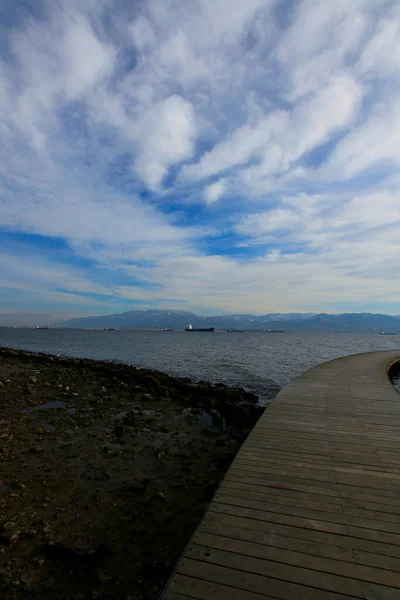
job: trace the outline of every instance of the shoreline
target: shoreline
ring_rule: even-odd
[[[55,598],[156,600],[219,483],[244,440],[265,409],[258,404],[257,396],[243,390],[170,376],[163,373],[119,363],[0,348],[0,460],[1,464],[0,497],[0,596],[18,599],[28,596],[48,600]]]

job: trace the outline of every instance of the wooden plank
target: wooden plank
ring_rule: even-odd
[[[206,581],[202,579],[190,577],[177,573],[173,578],[170,585],[170,590],[176,589],[191,595],[184,597],[202,600],[211,600],[217,597],[222,600],[265,600],[272,599],[272,597],[265,595],[214,582]],[[175,600],[173,596],[170,597],[168,590],[164,600]]]
[[[390,486],[368,487],[352,485],[348,482],[335,483],[315,478],[298,477],[299,473],[296,472],[296,476],[283,475],[279,473],[266,473],[250,471],[246,471],[238,468],[233,464],[229,472],[229,478],[239,478],[239,480],[250,480],[260,485],[269,484],[273,481],[277,483],[277,486],[287,484],[295,484],[302,485],[308,488],[331,490],[338,495],[348,494],[350,492],[367,495],[375,495],[384,498],[399,499],[400,493],[395,488]],[[362,480],[361,484],[368,483]]]
[[[186,575],[197,579],[201,579],[248,592],[255,593],[265,596],[271,596],[276,599],[287,600],[327,600],[345,600],[346,596],[312,587],[294,584],[288,581],[264,576],[215,564],[203,562],[186,557],[178,563],[177,570],[177,574]],[[229,600],[235,596],[225,597],[221,596],[221,600]],[[209,598],[214,600],[219,597],[214,595]]]
[[[354,536],[369,539],[373,539],[387,543],[396,545],[400,545],[400,536],[398,532],[398,528],[386,522],[377,522],[375,523],[371,520],[360,520],[349,518],[349,521],[357,522],[354,526],[349,523],[344,523],[333,513],[322,513],[310,511],[301,511],[302,515],[290,513],[286,514],[283,509],[279,512],[274,512],[236,505],[221,503],[217,500],[209,507],[214,512],[242,516],[260,521],[269,521],[301,527],[327,531],[344,535],[348,535],[351,527]],[[396,533],[391,533],[394,529]]]
[[[341,594],[345,593],[357,597],[362,597],[364,592],[363,587],[359,581],[325,573],[279,563],[265,559],[262,560],[251,556],[218,550],[191,544],[186,551],[186,556],[200,562],[210,563],[237,570],[244,571],[250,574],[260,575],[302,585],[310,585],[318,589]]]
[[[293,478],[287,478],[278,480],[273,477],[257,477],[239,472],[229,471],[226,476],[226,481],[231,481],[251,484],[257,486],[261,489],[274,487],[277,489],[286,489],[303,491],[328,496],[336,496],[349,499],[373,501],[384,504],[399,506],[400,500],[398,493],[384,490],[379,490],[338,485],[331,485],[313,481],[309,483],[305,480]]]
[[[369,465],[360,463],[337,461],[329,460],[331,461],[321,460],[315,461],[304,460],[300,457],[297,457],[297,461],[293,458],[272,456],[265,454],[250,452],[245,449],[237,456],[237,461],[251,461],[255,463],[268,464],[293,468],[302,467],[311,469],[324,470],[331,472],[335,470],[347,469],[366,470],[375,472],[379,475],[383,471],[386,473],[392,473],[400,475],[400,468],[388,467],[381,464],[377,465]]]
[[[226,514],[207,512],[203,523],[210,524],[216,524],[220,523],[232,527],[236,526],[255,532],[263,532],[268,534],[279,535],[312,542],[329,546],[338,546],[344,548],[349,548],[363,552],[376,553],[371,556],[386,556],[396,558],[400,558],[400,547],[397,545],[387,544],[375,541],[365,540],[347,535],[340,534],[278,523],[265,521],[259,521],[249,518]]]
[[[321,510],[325,512],[333,512],[347,514],[391,522],[400,523],[400,508],[393,507],[395,510],[390,510],[392,507],[383,504],[359,502],[356,505],[352,502],[346,499],[338,497],[329,497],[334,501],[328,502],[329,498],[317,497],[312,494],[297,492],[277,493],[281,491],[272,489],[268,492],[260,492],[252,488],[255,486],[248,486],[238,487],[232,482],[226,481],[220,489],[220,493],[231,495],[241,498],[246,498],[272,504],[295,506],[302,508]]]
[[[266,543],[262,544],[235,539],[220,535],[198,532],[192,540],[193,544],[211,549],[211,558],[214,549],[269,561],[276,562],[345,577],[353,579],[372,582],[387,586],[400,588],[400,573],[357,564],[350,564],[344,560],[328,558],[283,548],[277,548]]]
[[[248,508],[252,508],[266,512],[278,513],[284,515],[297,516],[307,518],[313,518],[330,522],[369,528],[381,531],[388,531],[393,533],[400,534],[400,524],[386,519],[378,519],[373,516],[365,517],[361,513],[349,516],[340,511],[327,511],[325,506],[318,507],[315,503],[305,503],[309,506],[306,508],[284,503],[271,503],[237,495],[227,496],[222,489],[214,496],[214,502],[224,504]],[[371,513],[375,515],[379,513]]]
[[[384,569],[398,573],[400,572],[400,559],[389,556],[362,551],[357,550],[343,546],[338,546],[331,544],[325,538],[324,543],[267,532],[258,530],[254,530],[234,525],[227,525],[226,523],[214,522],[209,518],[203,521],[197,531],[197,533],[206,533],[271,546],[280,549],[292,550],[300,553],[314,555],[341,561],[376,567],[380,569]],[[290,529],[286,528],[286,533],[291,533]],[[193,541],[197,539],[195,534]]]
[[[384,351],[341,358],[311,369],[286,386],[269,406],[238,453],[162,595],[162,600],[264,600],[268,598],[287,600],[337,600],[351,597],[372,600],[398,600],[400,596],[400,399],[386,375],[388,365],[400,359],[400,352]]]
[[[196,597],[193,596],[183,595],[179,593],[175,593],[175,592],[170,591],[165,595],[166,600],[192,600]]]

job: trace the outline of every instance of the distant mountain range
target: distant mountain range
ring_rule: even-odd
[[[61,327],[76,328],[162,328],[183,329],[189,322],[195,327],[214,327],[218,329],[229,329],[258,330],[264,331],[279,329],[289,332],[303,331],[308,332],[389,333],[400,333],[400,316],[390,316],[382,314],[360,313],[331,314],[299,313],[271,313],[259,316],[248,314],[237,314],[203,317],[190,312],[175,310],[163,310],[152,309],[148,310],[134,310],[119,314],[72,319],[56,324]]]

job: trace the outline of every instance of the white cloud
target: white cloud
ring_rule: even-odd
[[[400,7],[395,3],[392,10],[388,12],[386,18],[378,20],[374,34],[367,41],[361,53],[357,66],[365,77],[366,74],[369,78],[380,78],[385,77],[398,76],[400,67]]]
[[[286,128],[288,121],[288,114],[284,111],[275,111],[266,117],[254,123],[248,123],[238,128],[225,140],[203,155],[198,164],[183,167],[182,172],[186,178],[200,179],[212,176],[231,168],[245,164],[253,157],[260,157],[264,151],[268,151],[269,144],[273,144],[274,139],[280,135]]]
[[[132,36],[132,41],[135,46],[140,50],[144,50],[153,46],[156,41],[156,36],[154,30],[151,25],[149,21],[143,15],[139,15],[133,23],[129,27],[130,32]]]
[[[207,204],[211,204],[215,202],[221,198],[225,194],[227,186],[226,180],[221,179],[211,184],[204,189],[204,194]]]
[[[375,106],[369,118],[352,131],[337,144],[328,162],[321,167],[321,174],[331,178],[349,178],[376,164],[385,167],[395,166],[400,161],[400,133],[397,125],[400,118],[400,98],[389,94],[382,102]]]
[[[153,106],[143,117],[138,129],[141,150],[135,166],[138,172],[149,187],[157,189],[166,173],[169,166],[190,158],[193,152],[193,141],[196,132],[194,111],[191,103],[181,97],[173,95],[157,105]]]
[[[262,234],[285,232],[290,232],[297,227],[302,226],[302,221],[299,215],[288,209],[277,209],[264,213],[259,213],[249,214],[237,225],[236,229],[240,234],[252,237],[256,237]]]
[[[286,85],[285,91],[288,98],[294,101],[310,93],[314,93],[326,86],[343,68],[347,59],[352,53],[357,51],[368,29],[371,25],[368,16],[368,9],[374,6],[373,0],[354,0],[350,3],[345,0],[339,0],[332,3],[324,3],[317,0],[304,0],[295,5],[290,25],[280,37],[275,50],[275,55],[281,66],[282,80]]]
[[[314,95],[300,102],[292,111],[275,111],[256,122],[239,127],[232,135],[203,156],[198,164],[183,167],[182,172],[187,178],[199,179],[208,177],[245,164],[252,160],[257,160],[258,164],[250,166],[237,174],[238,180],[248,188],[257,190],[261,182],[267,177],[287,171],[304,155],[330,139],[336,132],[351,124],[355,117],[363,94],[362,86],[345,72],[332,79],[329,85]]]

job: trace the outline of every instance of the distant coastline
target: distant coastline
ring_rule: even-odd
[[[400,316],[396,316],[368,313],[319,314],[311,313],[268,313],[263,315],[239,314],[208,316],[200,316],[194,313],[176,310],[164,310],[153,309],[149,310],[134,310],[119,314],[78,318],[54,324],[62,327],[92,329],[161,329],[184,330],[188,323],[191,323],[194,329],[208,329],[213,328],[217,331],[238,330],[243,331],[280,332],[370,333],[379,334],[387,332],[394,334],[400,334]]]

